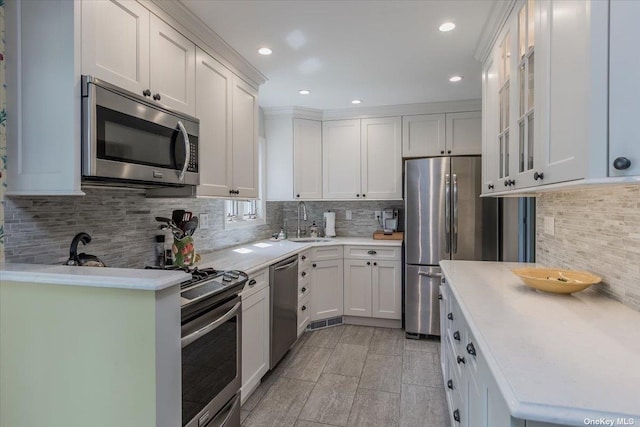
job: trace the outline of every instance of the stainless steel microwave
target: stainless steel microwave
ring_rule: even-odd
[[[199,184],[198,153],[199,119],[167,109],[139,95],[129,92],[90,76],[82,76],[82,177],[84,182],[147,187],[164,186],[194,186]]]

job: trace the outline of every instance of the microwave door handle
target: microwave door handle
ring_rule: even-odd
[[[186,172],[188,165],[190,157],[190,143],[188,134],[182,122],[178,121],[177,125],[183,135],[184,144],[185,148],[185,159],[184,164],[181,171],[179,175],[179,180],[182,181]]]
[[[209,332],[215,329],[219,326],[227,321],[236,314],[242,302],[238,302],[224,315],[216,320],[210,323],[198,330],[182,338],[181,339],[181,347],[183,348],[190,344]]]

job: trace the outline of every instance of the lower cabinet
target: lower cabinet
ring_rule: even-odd
[[[317,261],[312,258],[311,279],[311,286],[312,292],[310,293],[311,311],[311,321],[335,317],[343,315],[343,258],[336,259]]]
[[[243,403],[260,383],[262,377],[269,370],[270,322],[270,290],[268,280],[269,275],[267,269],[254,274],[250,277],[247,285],[240,295],[242,300],[242,376],[241,399]]]

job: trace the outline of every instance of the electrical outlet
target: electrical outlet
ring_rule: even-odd
[[[199,227],[202,229],[208,229],[209,227],[209,215],[204,213],[199,216]]]
[[[350,210],[346,210],[346,220],[352,220],[352,211]]]
[[[374,218],[379,221],[380,221],[381,217],[381,212],[380,210],[376,210],[375,212],[374,210]]]
[[[544,233],[553,236],[555,235],[555,218],[550,216],[545,216],[544,219]]]

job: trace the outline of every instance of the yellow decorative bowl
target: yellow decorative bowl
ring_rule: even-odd
[[[583,271],[567,270],[552,268],[522,268],[512,270],[513,273],[519,276],[526,285],[535,289],[546,292],[564,294],[569,294],[581,291],[592,285],[600,282],[601,278],[588,272]]]

